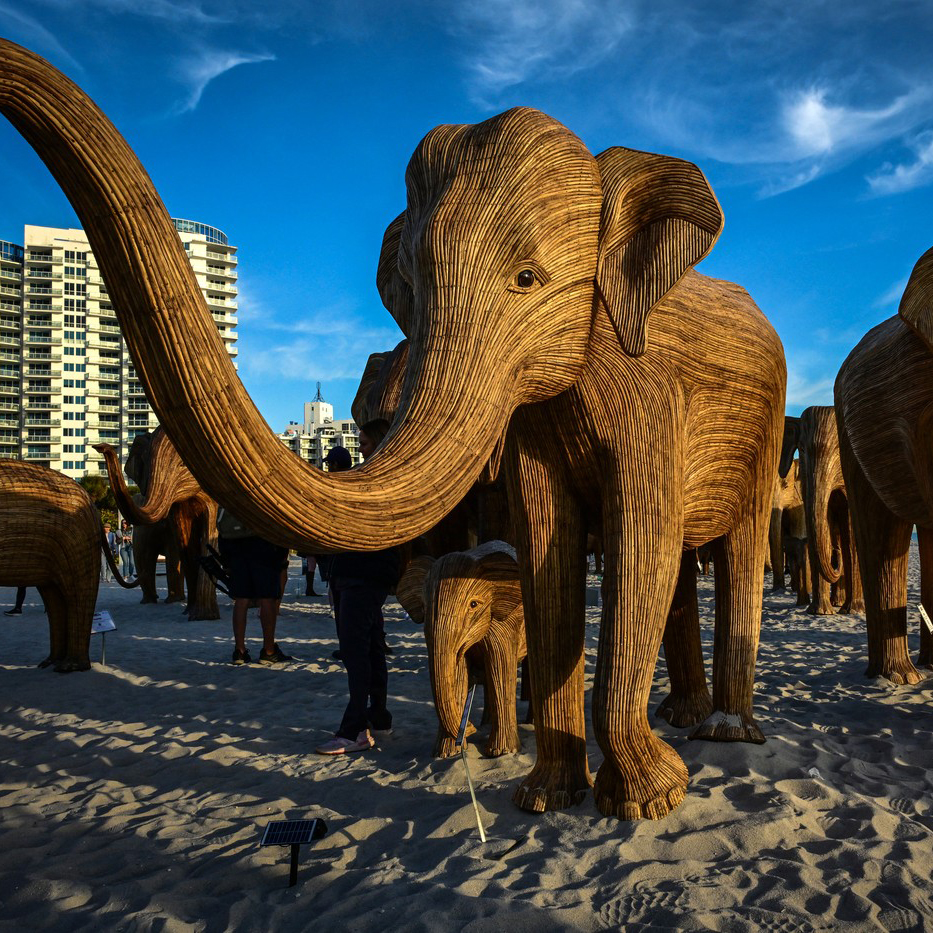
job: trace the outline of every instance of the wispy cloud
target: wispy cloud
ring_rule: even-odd
[[[72,14],[83,8],[87,10],[99,10],[113,14],[128,14],[143,18],[161,19],[176,23],[222,24],[229,20],[224,16],[206,12],[201,4],[179,0],[146,0],[142,3],[137,0],[41,0],[45,5],[69,10]]]
[[[912,162],[895,165],[889,162],[884,163],[878,170],[866,178],[872,193],[876,195],[890,195],[900,193],[930,184],[933,180],[933,131],[926,131],[917,135],[909,144],[909,148],[913,150],[914,158]]]
[[[66,50],[53,33],[33,18],[4,3],[0,3],[0,18],[3,22],[3,34],[7,37],[15,40],[79,71],[83,71],[81,64]]]
[[[899,304],[907,285],[908,279],[905,278],[896,282],[887,290],[882,295],[878,296],[872,304],[873,308],[881,310],[896,310]]]
[[[830,405],[834,404],[833,395],[833,389],[835,378],[835,370],[831,376],[814,378],[809,371],[805,372],[801,367],[788,364],[786,404],[788,408],[797,407],[807,407],[811,405]]]
[[[629,4],[611,0],[469,0],[454,7],[454,27],[467,41],[471,91],[481,104],[505,90],[535,78],[564,78],[592,67],[611,53],[632,26],[633,18]]]
[[[176,115],[192,111],[197,107],[207,86],[214,80],[237,66],[275,60],[275,55],[267,53],[258,53],[254,54],[212,49],[204,49],[180,62],[177,67],[176,72],[181,81],[188,87],[188,94],[177,103],[173,111]]]

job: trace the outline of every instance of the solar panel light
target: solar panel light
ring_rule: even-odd
[[[294,886],[297,882],[298,854],[300,845],[309,843],[315,839],[319,839],[326,835],[327,829],[325,822],[321,819],[290,820],[271,822],[267,824],[260,842],[260,846],[273,845],[289,845],[291,849],[289,883],[289,887]]]

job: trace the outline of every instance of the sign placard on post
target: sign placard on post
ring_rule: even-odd
[[[102,642],[101,665],[106,666],[106,632],[116,630],[116,626],[108,610],[103,610],[94,614],[92,621],[91,634],[100,634]]]

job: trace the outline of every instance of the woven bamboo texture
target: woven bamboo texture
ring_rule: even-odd
[[[490,713],[490,732],[483,753],[491,758],[520,750],[516,709],[517,667],[527,653],[518,564],[512,547],[502,542],[489,542],[468,552],[451,553],[433,562],[424,583],[425,632],[433,694],[439,725],[434,751],[435,757],[449,757],[459,750],[456,739],[468,687],[466,653],[475,647],[477,660],[482,667],[486,700]]]
[[[150,434],[138,435],[134,440],[124,471],[137,482],[142,495],[134,497],[129,494],[116,452],[109,444],[94,445],[104,456],[112,489],[121,513],[136,527],[165,524],[167,534],[174,538],[174,544],[164,542],[167,573],[171,555],[177,550],[187,596],[186,614],[189,621],[220,619],[214,583],[201,567],[200,558],[209,554],[208,545],[217,548],[216,516],[218,506],[200,487],[164,430],[160,427]],[[139,569],[142,573],[143,603],[155,602],[155,559],[158,551],[144,542]],[[177,598],[170,585],[167,602]]]
[[[92,621],[100,580],[102,551],[109,555],[109,548],[102,548],[102,529],[99,515],[85,490],[72,480],[55,471],[27,462],[0,459],[0,586],[37,586],[47,611],[50,636],[49,662],[60,672],[86,670],[90,667],[89,648]]]
[[[406,172],[407,208],[386,234],[378,285],[409,340],[409,358],[394,425],[379,451],[360,469],[329,475],[298,461],[270,432],[236,377],[164,206],[129,147],[84,93],[41,59],[8,42],[0,45],[0,109],[36,150],[65,190],[87,232],[150,403],[204,490],[267,539],[307,551],[377,549],[411,540],[452,510],[491,463],[505,457],[521,572],[537,738],[537,761],[514,795],[519,806],[537,811],[574,804],[590,789],[583,710],[584,554],[586,529],[601,524],[605,549],[604,608],[593,698],[593,728],[605,759],[594,782],[596,806],[608,816],[661,818],[684,798],[688,772],[676,752],[652,733],[646,713],[652,676],[684,549],[716,539],[717,645],[713,668],[713,715],[696,731],[699,737],[759,741],[751,707],[768,521],[782,426],[786,373],[780,340],[743,289],[692,273],[722,228],[720,209],[701,172],[689,162],[618,148],[594,157],[570,130],[538,111],[517,108],[475,125],[437,126],[417,147]]]
[[[868,648],[867,676],[883,676],[897,684],[917,683],[925,676],[910,659],[907,642],[907,567],[912,525],[917,525],[921,560],[921,597],[928,612],[933,601],[933,449],[930,444],[933,437],[933,318],[929,298],[933,275],[933,249],[919,258],[906,287],[898,313],[869,331],[846,358],[835,381],[835,405],[843,470],[847,486],[864,591]],[[919,666],[933,668],[933,640],[922,624]]]
[[[805,507],[809,557],[812,574],[812,598],[807,610],[811,614],[823,615],[834,614],[836,610],[831,599],[831,586],[836,583],[840,591],[840,613],[865,612],[861,582],[850,518],[848,497],[840,459],[839,439],[833,406],[811,406],[801,413],[799,436],[800,465]]]

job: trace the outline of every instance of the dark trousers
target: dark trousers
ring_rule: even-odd
[[[389,729],[393,718],[387,709],[387,684],[388,680],[383,623],[381,608],[388,594],[388,586],[353,579],[332,580],[331,586],[341,655],[347,670],[349,690],[349,702],[337,733],[339,737],[354,739],[371,723],[375,729]]]

